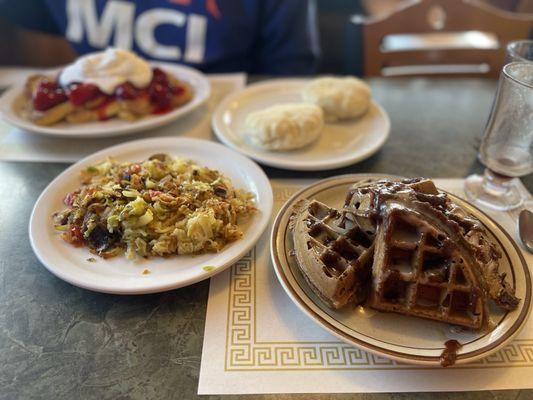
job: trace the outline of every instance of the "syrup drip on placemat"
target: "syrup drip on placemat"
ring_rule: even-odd
[[[440,363],[442,367],[454,366],[457,357],[457,353],[463,346],[456,340],[449,340],[445,342],[445,348],[442,353],[440,357]]]

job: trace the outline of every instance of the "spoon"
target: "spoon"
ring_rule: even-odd
[[[529,252],[533,253],[533,213],[527,210],[522,210],[519,215],[519,223],[518,221],[519,229],[519,235],[522,242],[526,248]]]

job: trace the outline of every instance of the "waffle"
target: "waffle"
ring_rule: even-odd
[[[389,311],[431,319],[476,329],[481,328],[486,318],[486,306],[481,284],[473,270],[475,268],[468,256],[463,254],[460,248],[441,230],[424,216],[409,209],[397,207],[397,203],[383,208],[383,220],[378,229],[375,244],[374,262],[372,269],[372,290],[367,304],[376,310]]]
[[[298,204],[292,220],[292,234],[297,264],[313,290],[330,307],[337,309],[349,303],[366,304],[375,309],[431,319],[479,330],[488,319],[488,303],[490,299],[505,310],[515,309],[520,301],[514,294],[514,289],[506,282],[505,275],[498,272],[501,255],[492,242],[481,222],[450,200],[446,193],[439,192],[430,180],[419,178],[407,180],[383,180],[358,182],[348,190],[343,209],[336,210],[316,201],[304,201]]]
[[[467,260],[484,296],[490,298],[500,307],[507,310],[511,310],[517,307],[519,300],[514,294],[514,290],[508,283],[504,274],[499,273],[499,261],[501,255],[494,245],[488,238],[488,234],[481,222],[450,200],[446,193],[440,193],[436,188],[431,180],[422,178],[411,179],[398,181],[384,180],[360,182],[352,186],[347,195],[344,208],[349,212],[365,215],[374,225],[375,230],[380,223],[384,223],[385,216],[383,212],[388,204],[395,204],[399,208],[403,208],[424,217],[441,230],[443,235],[454,243]]]
[[[291,224],[293,233],[294,251],[299,268],[315,293],[330,307],[336,309],[340,308],[348,303],[360,303],[366,299],[373,251],[373,241],[375,233],[373,230],[364,230],[366,219],[351,215],[347,218],[344,212],[329,207],[313,199],[311,202],[304,201],[296,205]]]

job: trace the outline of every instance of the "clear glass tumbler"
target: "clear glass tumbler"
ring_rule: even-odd
[[[515,208],[522,204],[523,198],[517,186],[518,181],[517,177],[523,176],[533,172],[533,62],[513,62],[504,66],[499,80],[499,84],[480,148],[480,161],[487,167],[483,175],[470,175],[465,182],[465,191],[468,198],[473,201],[488,207],[501,210],[507,210]]]
[[[525,61],[533,62],[533,40],[519,40],[517,41],[509,42],[507,45],[506,58],[505,63],[516,62],[527,62]]]

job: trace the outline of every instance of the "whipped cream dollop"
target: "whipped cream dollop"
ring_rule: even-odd
[[[152,81],[152,68],[147,62],[132,52],[123,49],[109,48],[104,51],[88,54],[79,58],[72,64],[63,69],[60,74],[59,81],[62,86],[65,87],[72,83],[94,84],[103,92],[107,94],[112,94],[119,85],[128,82],[139,88],[145,87]]]

